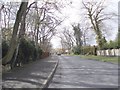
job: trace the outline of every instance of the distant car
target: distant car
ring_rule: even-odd
[[[62,55],[60,53],[56,55]]]

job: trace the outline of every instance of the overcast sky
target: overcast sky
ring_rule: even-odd
[[[68,0],[66,1],[70,1],[72,2],[70,6],[65,6],[67,7],[63,8],[61,12],[62,12],[62,15],[59,16],[64,18],[65,16],[66,18],[64,22],[63,22],[61,26],[58,27],[58,33],[61,32],[62,28],[65,27],[70,28],[72,23],[75,23],[73,22],[77,23],[81,22],[81,21],[83,17],[81,14],[82,12],[83,14],[83,10],[81,9],[82,5],[81,4],[81,0]],[[106,34],[108,34],[106,38],[108,39],[106,40],[114,40],[116,36],[118,29],[117,30],[118,26],[118,24],[117,17],[115,21],[111,21],[107,22],[107,26],[110,31],[111,32]],[[111,12],[118,13],[118,4],[119,0],[106,0],[106,7],[107,5],[106,11]],[[56,35],[51,41],[54,48],[60,47],[60,40]],[[91,41],[88,42],[93,45],[94,44],[96,44],[95,40],[95,36]],[[5,0],[8,1],[13,1],[11,2],[18,1],[22,1],[20,0]],[[5,2],[4,1],[4,0],[0,0],[1,1]],[[29,1],[33,1],[35,0],[31,0]],[[98,1],[100,0],[96,0]],[[84,22],[83,20],[82,22]]]
[[[76,23],[81,22],[82,18],[81,13],[83,13],[83,10],[81,8],[82,4],[81,6],[81,0],[70,0],[72,1],[72,5],[70,6],[65,7],[62,11],[62,14],[65,16],[67,16],[67,19],[63,22],[62,26],[60,26],[61,28],[65,26],[68,27],[70,27],[71,23],[76,22]],[[118,22],[117,18],[113,21],[106,22],[107,24],[107,26],[106,26],[109,30],[110,31],[108,34],[108,31],[106,36],[107,40],[113,40],[117,37],[116,36],[118,29],[117,30],[118,26]],[[118,12],[118,4],[119,0],[106,0],[106,3],[105,3],[107,7],[106,10],[108,12],[113,12],[117,14]],[[55,36],[54,38],[53,36],[52,43],[54,48],[56,48],[60,47],[60,39]],[[96,44],[95,40],[95,36],[89,43],[93,45],[94,44]],[[60,32],[62,29],[59,30],[59,31]]]

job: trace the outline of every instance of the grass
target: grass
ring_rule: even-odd
[[[101,61],[106,62],[110,62],[116,64],[118,64],[118,57],[111,57],[99,56],[87,55],[89,56],[84,55],[80,55],[81,59],[82,58],[88,59]],[[119,60],[119,62],[120,62],[120,61]]]

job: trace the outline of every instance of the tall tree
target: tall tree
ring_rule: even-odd
[[[15,50],[17,46],[17,33],[18,33],[21,20],[24,13],[24,11],[25,13],[27,8],[28,2],[21,2],[21,4],[17,13],[16,19],[15,22],[13,29],[13,32],[10,44],[10,47],[6,55],[2,60],[2,64],[5,64],[9,62],[12,58]]]
[[[61,40],[62,49],[69,50],[70,51],[73,47],[75,39],[74,39],[72,31],[71,33],[70,30],[66,28],[64,28],[64,30],[60,36],[59,36]]]
[[[76,39],[76,45],[78,46],[82,46],[82,42],[83,44],[81,37],[82,39],[82,32],[80,28],[80,24],[76,24],[78,25],[72,25],[74,31],[74,35]]]
[[[53,1],[54,2],[44,1],[43,2],[42,4],[38,2],[36,2],[35,6],[33,8],[35,9],[33,17],[34,22],[32,23],[34,23],[34,27],[32,28],[34,28],[34,32],[32,33],[34,33],[34,37],[32,37],[35,41],[37,46],[40,45],[40,47],[41,47],[46,50],[44,47],[47,47],[45,43],[48,43],[51,39],[52,37],[55,33],[57,31],[56,28],[58,26],[61,24],[62,20],[61,20],[57,17],[56,16],[54,13],[55,13],[55,10],[56,12],[58,8],[57,7],[59,6],[55,5],[58,3]]]
[[[1,13],[4,7],[4,6],[3,4],[0,8],[0,25],[1,23]],[[0,26],[0,28],[1,28],[1,27]]]
[[[104,4],[105,0],[95,1],[96,0],[90,1],[92,0],[88,1],[83,1],[83,5],[85,10],[86,10],[86,14],[89,19],[92,26],[92,28],[94,31],[96,35],[96,40],[98,44],[99,48],[101,48],[103,44],[102,41],[103,37],[102,32],[101,25],[105,19],[106,20],[110,19],[114,16],[111,14],[105,14],[104,10],[105,12],[105,8]]]
[[[13,68],[14,67],[17,60],[17,58],[19,50],[20,43],[22,42],[21,39],[22,41],[25,37],[23,36],[25,36],[26,28],[26,16],[29,11],[30,7],[36,2],[34,2],[30,4],[28,8],[27,7],[25,13],[24,11],[22,16],[21,20],[22,18],[21,23],[18,37],[18,41],[17,39],[18,42],[16,46],[17,46],[15,52],[15,53],[12,64],[11,63],[11,68]]]

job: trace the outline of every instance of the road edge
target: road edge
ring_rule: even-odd
[[[47,79],[47,81],[46,79],[41,87],[42,89],[47,88],[48,88],[49,84],[53,77],[57,68],[59,61],[58,59],[53,69],[52,70],[52,71],[49,75]]]

